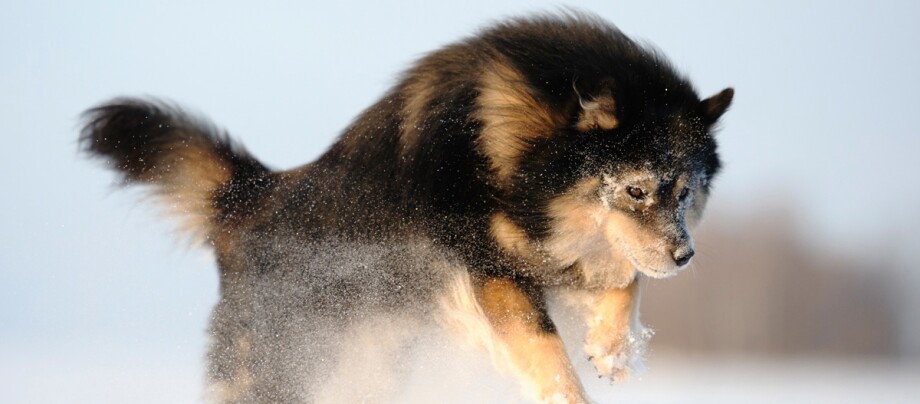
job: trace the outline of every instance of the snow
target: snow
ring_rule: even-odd
[[[723,358],[703,357],[693,358],[653,353],[647,362],[648,370],[640,378],[613,385],[590,374],[591,370],[585,365],[579,369],[589,394],[599,403],[616,402],[637,403],[914,403],[920,391],[920,364],[868,359],[836,360],[817,358],[782,359],[778,358]],[[0,378],[5,382],[0,401],[10,404],[27,403],[58,403],[64,398],[70,403],[201,403],[203,365],[194,361],[160,361],[155,358],[131,363],[86,363],[62,356],[58,362],[26,361],[0,361]],[[485,357],[467,349],[426,355],[429,362],[419,363],[411,375],[400,402],[409,403],[528,403],[518,393],[517,386],[509,378],[496,374]],[[459,371],[453,367],[459,364],[463,365]]]

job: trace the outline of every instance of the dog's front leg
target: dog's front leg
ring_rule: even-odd
[[[500,343],[505,346],[508,360],[515,373],[521,380],[543,403],[587,403],[588,400],[570,362],[561,339],[547,313],[542,292],[532,285],[525,285],[507,278],[486,278],[475,282],[477,298]]]
[[[600,375],[608,377],[613,381],[620,381],[628,378],[630,374],[642,370],[642,361],[647,342],[653,332],[643,327],[639,320],[639,277],[637,276],[627,287],[607,290],[597,293],[588,298],[587,324],[588,328],[585,349]]]

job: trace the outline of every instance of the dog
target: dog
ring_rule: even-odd
[[[494,25],[471,37],[424,56],[381,99],[358,116],[326,153],[313,162],[289,171],[273,171],[207,121],[162,100],[119,98],[86,111],[80,138],[81,149],[116,170],[125,184],[141,184],[182,220],[183,228],[216,253],[222,295],[211,320],[208,380],[213,400],[224,403],[385,401],[400,389],[374,378],[348,385],[349,396],[327,392],[336,375],[347,377],[391,372],[384,352],[403,352],[421,324],[438,324],[488,351],[496,367],[513,375],[531,398],[542,402],[589,403],[547,307],[547,294],[560,289],[576,295],[587,326],[584,349],[600,376],[620,381],[638,368],[649,333],[639,321],[639,284],[649,278],[669,278],[688,266],[695,250],[689,230],[699,220],[720,164],[714,130],[735,94],[730,87],[704,100],[658,51],[637,43],[597,16],[575,13],[518,18]]]

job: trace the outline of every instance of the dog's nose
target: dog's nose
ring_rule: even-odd
[[[674,251],[673,256],[675,262],[678,266],[682,266],[688,263],[695,253],[692,248],[688,248],[684,249],[679,249]]]

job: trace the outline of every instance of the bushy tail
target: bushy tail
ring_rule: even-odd
[[[185,228],[195,235],[207,237],[213,235],[217,227],[244,219],[253,213],[273,185],[274,179],[270,170],[250,155],[241,147],[207,121],[194,117],[171,105],[158,101],[122,98],[111,101],[84,112],[84,125],[80,137],[80,148],[92,156],[103,160],[120,174],[124,184],[149,184],[157,198],[164,202],[171,212],[183,216]]]

